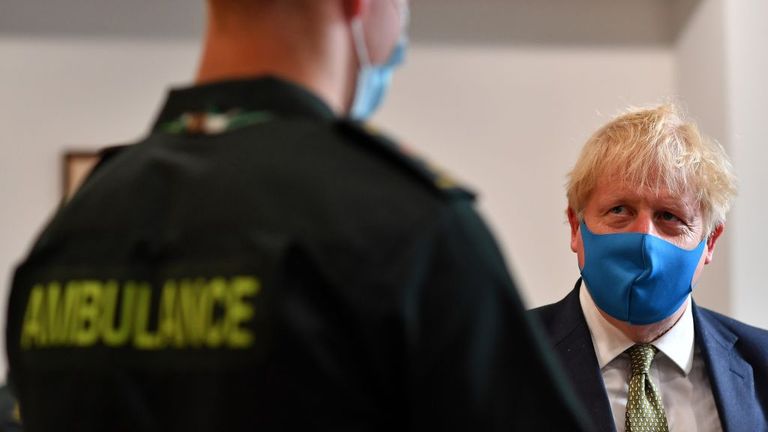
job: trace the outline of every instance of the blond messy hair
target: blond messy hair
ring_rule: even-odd
[[[580,215],[599,179],[605,176],[611,180],[630,185],[639,189],[650,189],[658,192],[665,188],[674,195],[693,194],[702,212],[706,236],[724,221],[736,193],[736,181],[729,158],[721,145],[703,136],[693,122],[685,120],[678,107],[670,102],[651,108],[632,109],[615,118],[592,135],[585,144],[574,167],[568,176],[567,193],[569,207]]]

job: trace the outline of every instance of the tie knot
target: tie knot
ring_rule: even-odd
[[[631,358],[631,367],[632,375],[640,373],[648,373],[652,362],[656,353],[659,352],[657,348],[650,344],[639,344],[632,347],[628,350],[628,352]]]

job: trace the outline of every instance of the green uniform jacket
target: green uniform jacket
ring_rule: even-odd
[[[295,85],[267,77],[257,80],[216,83],[172,92],[151,134],[139,143],[109,152],[71,201],[59,210],[16,273],[9,304],[7,338],[10,372],[21,406],[21,415],[27,431],[179,431],[312,430],[577,430],[576,415],[549,371],[549,356],[543,355],[497,247],[473,208],[473,197],[417,160],[404,155],[393,143],[337,118],[320,100]]]

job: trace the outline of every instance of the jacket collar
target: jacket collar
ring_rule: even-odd
[[[559,325],[550,329],[553,345],[566,371],[570,377],[576,392],[597,430],[604,431],[614,431],[615,427],[609,400],[604,386],[601,372],[592,342],[591,336],[579,302],[579,291],[581,284],[580,278],[574,288],[558,305],[558,312],[562,314],[557,321]]]
[[[765,428],[764,420],[755,418],[754,411],[754,406],[757,399],[752,367],[740,356],[735,346],[739,338],[736,334],[716,319],[713,312],[698,307],[694,304],[693,311],[696,334],[696,342],[700,348],[706,364],[713,393],[724,431],[731,432],[751,430],[761,430]]]
[[[234,109],[246,111],[267,111],[279,118],[304,118],[322,120],[332,120],[336,117],[331,108],[315,95],[300,86],[272,76],[266,76],[260,78],[224,81],[183,88],[171,89],[152,129],[157,132],[164,124],[173,121],[186,113],[194,112],[223,111]]]

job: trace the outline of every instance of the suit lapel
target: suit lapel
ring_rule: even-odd
[[[580,280],[576,286],[566,298],[561,301],[558,309],[559,319],[554,322],[550,330],[555,351],[557,352],[566,372],[570,376],[575,391],[597,429],[601,431],[615,431],[615,427],[612,413],[589,330],[583,315],[579,301]]]
[[[694,304],[693,309],[696,332],[696,342],[700,348],[706,365],[719,416],[725,432],[734,432],[752,430],[759,430],[763,423],[759,423],[754,417],[754,405],[756,398],[754,386],[754,380],[751,366],[738,356],[733,348],[739,337],[720,324],[704,310],[700,309]]]

